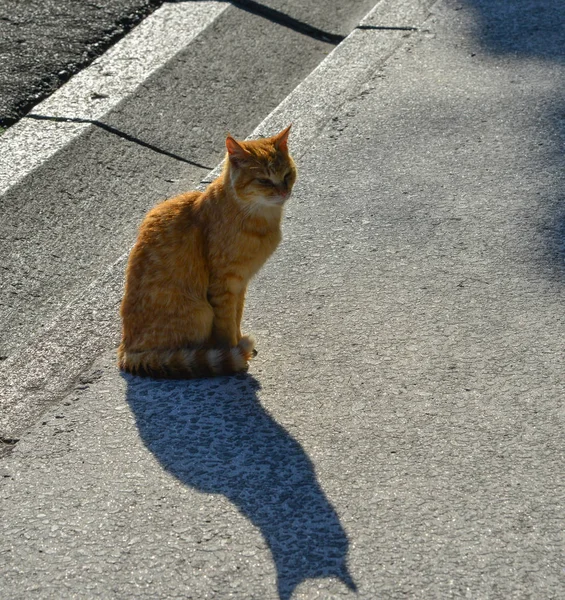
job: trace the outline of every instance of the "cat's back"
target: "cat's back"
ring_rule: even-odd
[[[173,227],[187,225],[195,222],[198,217],[199,207],[201,202],[202,192],[196,191],[190,191],[171,198],[157,204],[148,212],[141,225],[141,230],[168,227]]]
[[[155,256],[155,252],[171,252],[180,244],[186,244],[188,238],[193,238],[200,228],[199,205],[202,193],[197,191],[192,191],[174,197],[159,203],[149,211],[140,225],[137,239],[131,253],[129,262],[130,266],[139,261],[144,262],[148,256]]]
[[[199,204],[202,196],[201,192],[191,191],[166,200],[153,207],[146,215],[140,226],[138,236],[129,257],[126,278],[126,293],[124,301],[134,287],[144,287],[144,280],[148,274],[153,279],[162,275],[168,277],[172,271],[177,275],[187,263],[186,256],[192,256],[200,265],[204,244]]]
[[[148,212],[140,226],[137,241],[137,246],[162,242],[171,241],[170,238],[183,234],[199,225],[199,206],[202,192],[192,191],[174,197],[159,203]]]

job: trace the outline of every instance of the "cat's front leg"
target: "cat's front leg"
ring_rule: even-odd
[[[211,286],[208,295],[208,300],[214,311],[213,330],[212,336],[215,344],[232,347],[237,346],[240,338],[239,325],[237,321],[238,305],[238,295],[231,291],[223,287],[215,286]]]
[[[237,301],[236,318],[236,322],[238,338],[238,342],[242,336],[241,328],[241,324],[244,307],[246,290],[245,287],[238,295]]]

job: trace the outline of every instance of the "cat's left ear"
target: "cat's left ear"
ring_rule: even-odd
[[[247,152],[240,143],[239,143],[229,134],[226,139],[226,148],[228,152],[229,158],[232,163],[237,166],[249,159],[249,156]]]
[[[287,142],[290,131],[292,124],[286,128],[275,136],[274,137],[274,142],[276,147],[283,151],[287,152],[288,150]]]

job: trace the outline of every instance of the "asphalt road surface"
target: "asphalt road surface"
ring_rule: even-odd
[[[79,2],[71,0],[4,0],[0,5],[0,126],[6,126],[14,122],[35,104],[55,90],[75,73],[88,64],[163,2],[159,0],[99,0],[95,2]]]

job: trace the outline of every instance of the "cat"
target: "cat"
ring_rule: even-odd
[[[226,139],[226,159],[222,174],[202,192],[192,191],[160,203],[146,215],[128,261],[124,296],[121,304],[122,340],[118,352],[118,365],[122,370],[133,374],[176,379],[225,375],[247,370],[249,361],[256,353],[253,339],[240,332],[247,284],[277,247],[281,239],[280,225],[284,205],[296,180],[296,168],[288,149],[289,126],[275,136],[251,141],[238,141],[229,134]]]

